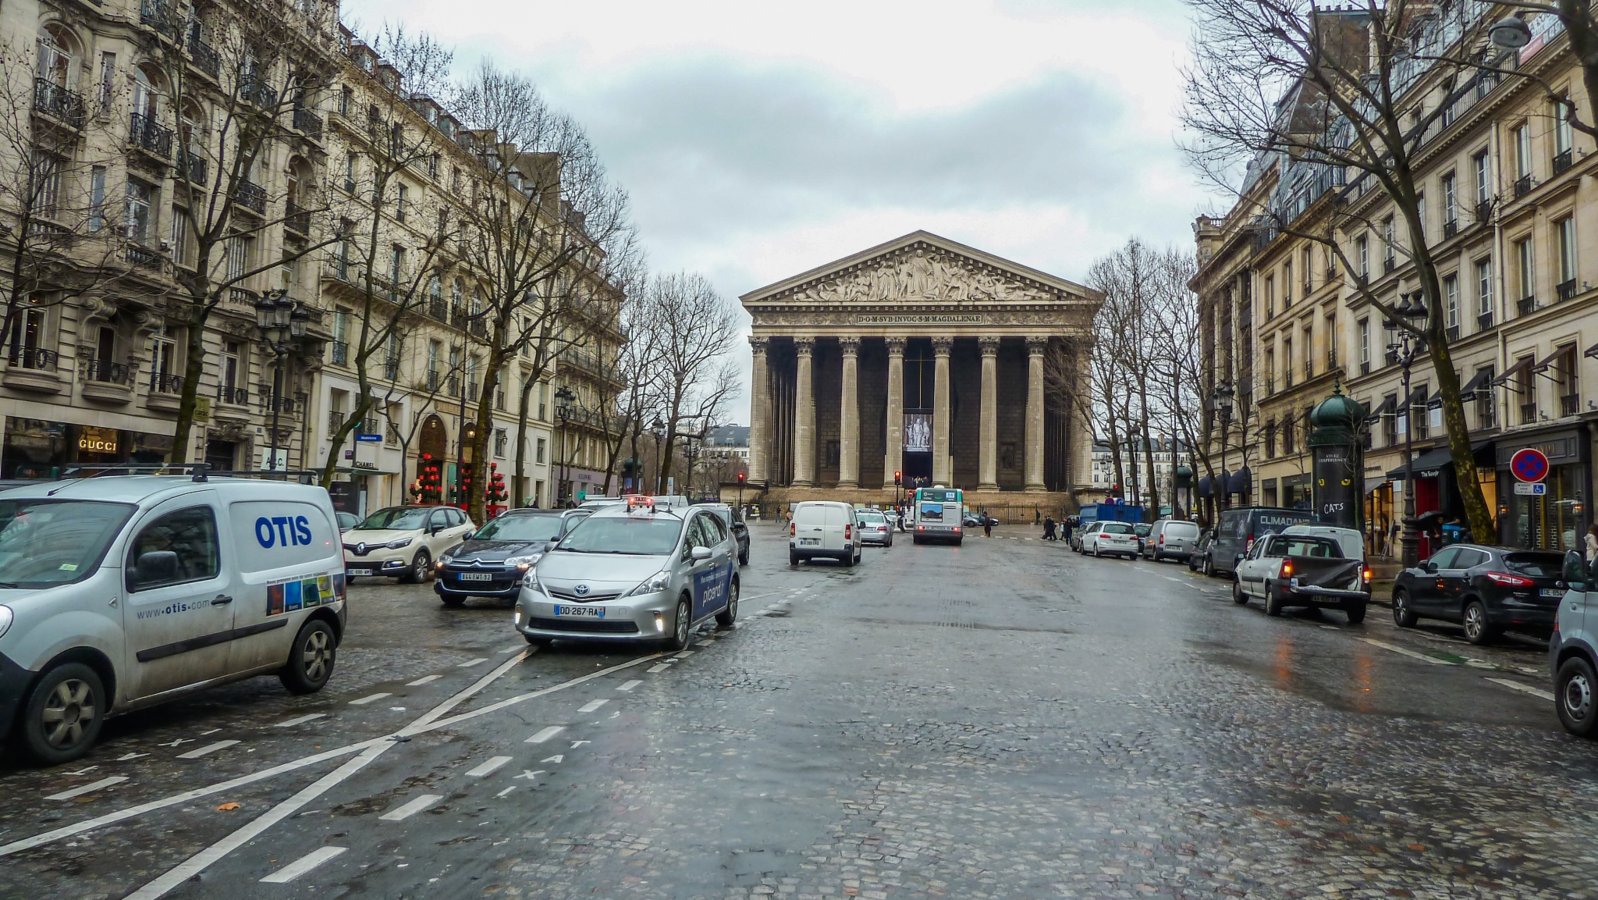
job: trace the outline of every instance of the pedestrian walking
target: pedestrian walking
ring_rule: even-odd
[[[982,516],[984,532],[985,537],[991,538],[993,525],[996,520],[984,510],[981,514]]]
[[[1598,523],[1594,523],[1589,528],[1584,538],[1585,550],[1585,560],[1590,566],[1598,557]]]
[[[1045,516],[1043,520],[1043,539],[1047,541],[1053,541],[1057,540],[1056,529],[1056,524],[1052,516]]]

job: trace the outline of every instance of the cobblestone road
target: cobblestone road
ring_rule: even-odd
[[[788,566],[778,529],[757,525],[740,626],[673,656],[562,645],[529,654],[501,608],[441,609],[426,587],[355,586],[349,639],[329,692],[291,699],[267,678],[117,721],[87,761],[55,770],[0,769],[0,896],[413,896],[641,897],[1598,896],[1598,821],[1589,799],[1598,780],[1598,746],[1566,737],[1550,709],[1541,647],[1521,639],[1487,649],[1465,646],[1451,628],[1397,631],[1380,608],[1353,628],[1334,613],[1267,618],[1259,607],[1235,608],[1222,581],[1207,581],[1174,564],[1095,560],[1012,533],[951,547],[872,549],[861,567]]]

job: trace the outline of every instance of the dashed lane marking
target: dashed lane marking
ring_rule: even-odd
[[[346,852],[347,848],[332,846],[324,846],[304,856],[292,863],[260,879],[262,883],[284,884],[289,883],[306,874],[322,864]]]
[[[596,711],[608,703],[608,699],[602,698],[590,702],[579,709],[579,713],[591,713]]]
[[[670,666],[664,663],[654,665],[648,669],[646,673],[654,674],[668,670]]]
[[[684,650],[674,655],[673,659],[684,659],[694,654],[697,651],[689,650]]]
[[[62,801],[71,799],[130,780],[125,776],[112,776],[75,788],[44,797],[45,800]]]
[[[407,686],[421,686],[441,678],[442,676],[438,674],[431,674],[407,683]]]
[[[178,755],[177,759],[197,759],[239,743],[238,739],[215,742]]]
[[[1494,678],[1486,678],[1487,681],[1503,686],[1510,689],[1535,696],[1547,701],[1554,701],[1556,697],[1553,693],[1514,681],[1508,679]]]
[[[1385,642],[1370,638],[1361,638],[1362,642],[1382,648],[1401,655],[1439,665],[1452,665],[1457,664],[1451,662],[1404,648]]]
[[[349,705],[366,705],[393,695],[389,692],[378,692],[355,700],[349,701]]]
[[[630,680],[624,683],[616,689],[620,692],[630,692],[642,683],[642,680]]]
[[[512,760],[511,756],[494,756],[480,764],[466,773],[467,777],[484,777],[494,772]]]
[[[476,666],[488,662],[489,658],[483,657],[485,658],[477,658],[458,664],[457,668],[467,668]]]
[[[496,798],[503,798],[518,788],[515,784],[502,790],[496,794]]]
[[[319,719],[325,717],[326,713],[314,713],[293,718],[276,723],[274,727],[281,728],[291,727]]]
[[[381,821],[402,821],[425,809],[430,807],[443,799],[442,795],[424,794],[397,808],[379,817]]]
[[[531,736],[524,742],[534,744],[546,742],[563,731],[565,726],[549,726],[542,729]]]

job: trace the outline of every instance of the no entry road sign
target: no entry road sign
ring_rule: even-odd
[[[1542,482],[1547,475],[1549,470],[1549,463],[1546,456],[1542,451],[1532,448],[1525,448],[1516,452],[1511,459],[1510,470],[1517,480],[1527,483]]]

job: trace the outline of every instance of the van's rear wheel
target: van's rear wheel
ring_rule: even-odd
[[[331,626],[325,620],[313,619],[302,626],[291,648],[287,663],[279,672],[279,680],[289,692],[296,694],[308,694],[318,692],[329,679],[335,667],[338,641]]]
[[[81,663],[67,663],[49,670],[29,693],[22,724],[22,745],[28,755],[42,764],[54,765],[77,759],[86,753],[97,737],[105,718],[108,702],[102,681],[93,669]]]

